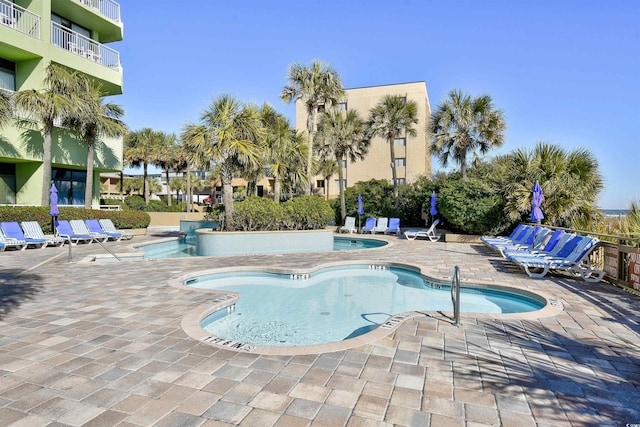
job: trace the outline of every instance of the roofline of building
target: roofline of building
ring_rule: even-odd
[[[413,81],[409,82],[397,83],[378,85],[374,85],[357,87],[345,88],[345,90],[360,89],[364,89],[378,87],[393,86],[400,85],[404,85],[418,83],[424,83],[426,87],[426,81],[422,80],[423,81]]]

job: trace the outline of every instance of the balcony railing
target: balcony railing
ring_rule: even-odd
[[[12,28],[20,32],[35,38],[40,39],[40,17],[37,15],[19,6],[7,1],[0,0],[0,25]]]
[[[51,22],[51,43],[61,48],[69,51],[77,55],[115,70],[120,70],[120,57],[118,52],[87,37],[62,26],[55,22]]]
[[[111,20],[117,22],[121,22],[120,13],[120,5],[116,2],[112,0],[76,0],[80,3],[86,6],[97,10],[101,14]]]

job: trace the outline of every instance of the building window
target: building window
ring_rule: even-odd
[[[84,196],[86,183],[86,171],[57,168],[52,168],[52,181],[55,185],[58,193],[58,203],[61,205],[84,205],[85,200]]]
[[[395,138],[394,141],[394,146],[399,147],[406,147],[406,138]]]
[[[396,167],[405,167],[406,165],[406,158],[397,158],[396,157],[395,162]]]
[[[325,180],[316,180],[316,188],[325,188]]]
[[[402,186],[405,185],[406,181],[405,178],[397,178],[396,181],[398,186]]]
[[[334,187],[339,190],[340,188],[340,180],[336,179],[334,182]],[[342,180],[342,188],[343,190],[346,189],[346,180]]]
[[[348,160],[344,159],[341,161],[341,165],[342,169],[346,169],[347,167],[347,161]]]
[[[4,90],[14,91],[16,90],[15,77],[15,63],[0,58],[0,89],[6,89]]]
[[[15,164],[9,163],[0,163],[0,204],[16,204],[16,179]]]
[[[336,111],[345,112],[347,111],[347,102],[338,102],[335,107]]]

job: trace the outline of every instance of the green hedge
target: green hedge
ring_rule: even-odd
[[[233,227],[227,227],[230,229],[246,231],[286,230],[303,230],[324,229],[334,216],[333,210],[328,202],[317,196],[299,196],[280,204],[276,203],[271,199],[259,197],[249,197],[243,201],[234,204]]]
[[[70,220],[79,219],[111,219],[116,227],[120,229],[124,229],[147,228],[150,222],[150,218],[148,214],[144,212],[132,211],[120,211],[98,210],[79,208],[64,207],[59,209],[60,213],[58,219]],[[0,206],[0,222],[7,222],[38,221],[41,227],[45,233],[52,233],[51,220],[49,213],[49,207],[16,207]]]

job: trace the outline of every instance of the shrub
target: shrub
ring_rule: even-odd
[[[280,204],[268,198],[253,196],[234,204],[233,224],[226,229],[249,231],[274,230],[305,230],[324,229],[329,221],[333,219],[333,211],[328,202],[317,196],[299,196]]]
[[[271,199],[253,196],[246,199],[240,202],[234,203],[233,226],[226,228],[245,231],[274,230],[278,230],[281,220],[283,212],[281,206],[276,203]]]
[[[477,177],[468,177],[464,179],[451,177],[442,186],[438,195],[438,218],[446,220],[444,226],[452,231],[473,234],[498,234],[504,231],[510,224],[504,213],[504,201],[492,188],[489,184]]]
[[[284,218],[286,222],[285,228],[303,230],[312,230],[325,228],[330,221],[334,218],[334,213],[329,203],[319,196],[298,196],[287,201],[283,204],[284,214]]]
[[[96,210],[80,208],[64,207],[59,209],[59,219],[72,220],[77,219],[81,220],[90,219],[111,219],[116,227],[121,229],[144,228],[148,227],[150,220],[149,216],[146,212]],[[0,207],[0,221],[9,222],[14,221],[18,222],[27,221],[38,221],[41,227],[45,233],[52,233],[52,219],[49,214],[49,207],[5,207]]]

